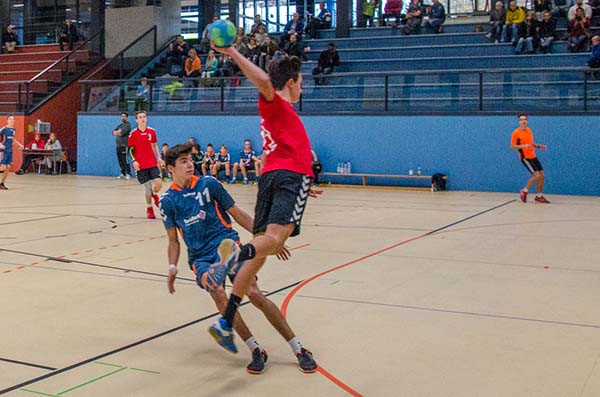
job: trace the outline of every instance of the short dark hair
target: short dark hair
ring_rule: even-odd
[[[146,114],[146,111],[144,110],[139,110],[135,112],[135,117],[136,119],[138,115],[144,113],[142,114]]]
[[[282,56],[279,60],[273,61],[270,64],[268,68],[268,73],[275,90],[282,90],[290,79],[292,79],[296,82],[299,77],[301,69],[301,62],[299,58],[295,56],[290,57],[286,56]]]
[[[524,113],[519,113],[518,115],[518,119],[519,119],[524,116],[524,117],[528,118],[528,115]]]
[[[250,139],[246,139],[245,138],[244,143],[248,142],[251,143],[251,140]]]
[[[208,143],[207,146],[207,148],[210,147],[212,148],[213,147],[212,143]]]
[[[227,149],[227,146],[224,144],[223,144],[219,147],[222,149],[223,148]]]
[[[168,147],[168,144],[167,143],[163,143],[162,145],[163,147],[166,146]]]
[[[165,163],[168,167],[168,165],[175,166],[176,160],[182,156],[186,156],[191,154],[192,150],[192,145],[187,143],[185,144],[179,144],[172,147],[166,152],[165,157]]]
[[[192,146],[199,152],[201,151],[201,148],[200,144],[197,143]]]
[[[327,44],[329,45],[327,46],[331,47],[335,47],[335,43],[331,42]]]
[[[121,112],[120,114],[121,116],[124,115],[127,117],[129,116],[127,112]]]

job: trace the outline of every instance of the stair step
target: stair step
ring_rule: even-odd
[[[67,51],[47,51],[43,52],[23,53],[4,54],[0,54],[0,63],[11,62],[42,61],[51,61],[53,62],[62,58],[70,52]],[[70,59],[78,61],[89,61],[89,52],[85,50],[77,50],[74,54]]]
[[[0,71],[0,81],[10,81],[29,80],[33,78],[38,75],[41,71],[29,70],[22,71]],[[58,70],[50,70],[40,77],[50,81],[54,81],[58,82],[62,81],[62,71]]]
[[[49,81],[44,79],[45,80],[40,80],[33,82],[30,86],[30,91],[37,93],[47,93],[49,86]],[[0,81],[0,92],[11,91],[19,91],[19,82],[13,81]],[[24,83],[21,83],[21,89],[23,92],[27,89]]]

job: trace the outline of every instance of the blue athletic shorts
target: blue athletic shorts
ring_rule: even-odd
[[[13,153],[12,151],[8,152],[4,151],[0,151],[0,164],[3,165],[12,165],[13,163]]]

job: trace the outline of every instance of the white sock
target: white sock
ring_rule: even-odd
[[[299,338],[295,337],[291,339],[288,342],[294,354],[296,355],[301,352],[301,350],[303,347],[301,343],[298,339]]]
[[[152,204],[147,204],[147,208],[152,208],[153,207]]]
[[[258,349],[260,346],[253,336],[250,336],[245,342],[248,347],[252,353],[257,347]]]
[[[528,192],[528,188],[526,187],[524,187],[523,190],[524,192]]]

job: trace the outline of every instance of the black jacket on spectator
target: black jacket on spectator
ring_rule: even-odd
[[[175,41],[174,45],[180,56],[184,56],[187,57],[190,49],[190,47],[188,43],[184,41],[181,46],[176,42]],[[180,46],[181,48],[181,49],[179,48]]]
[[[318,66],[323,69],[327,68],[331,68],[339,65],[340,61],[337,49],[332,52],[327,49],[321,52],[319,58],[318,62]]]
[[[537,14],[537,12],[550,11],[552,7],[551,4],[550,0],[535,0],[534,5],[534,10]]]
[[[72,41],[77,41],[78,39],[78,35],[76,26],[72,23],[70,26],[65,23],[64,23],[61,30],[61,35],[66,35],[67,37],[71,37]]]
[[[494,22],[501,22],[501,25],[505,23],[506,14],[506,10],[503,8],[499,10],[498,10],[494,8],[494,9],[490,11],[490,13],[489,22],[493,23]]]
[[[292,41],[285,43],[284,51],[290,56],[295,56],[303,60],[308,60],[304,52],[304,47],[301,43],[297,42],[290,42]]]
[[[549,22],[542,21],[538,23],[538,33],[539,37],[543,38],[550,37],[555,37],[556,33],[556,23],[554,18],[550,18]]]
[[[518,36],[519,38],[523,38],[532,37],[534,41],[534,43],[537,41],[538,37],[538,25],[536,21],[532,21],[531,23],[527,23],[527,21],[526,21],[519,25],[518,30]]]
[[[3,43],[12,42],[18,42],[18,38],[17,34],[13,31],[13,32],[4,31],[4,32],[2,35],[2,41]]]

